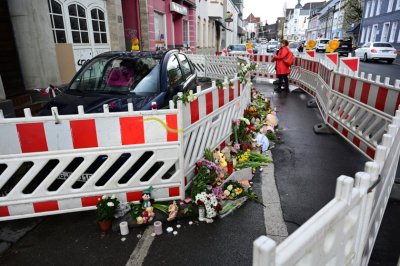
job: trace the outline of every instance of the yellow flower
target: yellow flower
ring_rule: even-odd
[[[243,189],[241,188],[236,188],[235,191],[236,195],[240,195],[243,191]]]

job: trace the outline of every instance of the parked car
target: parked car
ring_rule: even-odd
[[[290,42],[289,44],[289,48],[292,52],[294,55],[298,55],[299,53],[298,48],[300,44],[299,42]]]
[[[245,54],[249,53],[247,51],[246,44],[232,44],[227,47],[227,50],[228,54]]]
[[[108,104],[111,112],[127,111],[128,103],[132,103],[135,110],[151,110],[151,102],[156,102],[159,109],[168,106],[168,101],[176,97],[177,93],[195,89],[197,85],[197,76],[194,67],[186,55],[176,50],[169,51],[139,52],[106,52],[95,57],[84,65],[77,73],[64,91],[51,100],[41,111],[39,115],[51,115],[51,107],[57,106],[60,114],[77,114],[77,105],[83,105],[85,113],[94,113],[103,112],[103,104]]]
[[[316,40],[316,44],[315,48],[316,52],[325,52],[325,50],[326,48],[329,43],[330,39],[325,38],[321,38]]]
[[[398,51],[392,46],[392,44],[385,42],[370,42],[365,44],[361,47],[355,50],[355,56],[360,58],[365,62],[371,61],[374,60],[385,60],[391,65],[397,56]]]
[[[339,40],[339,47],[334,51],[336,52],[340,55],[347,56],[353,52],[353,47],[352,40],[350,39],[342,39],[344,40]]]
[[[277,41],[270,41],[267,46],[267,52],[274,53],[278,50],[279,44]]]

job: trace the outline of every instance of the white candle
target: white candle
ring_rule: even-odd
[[[154,224],[154,233],[157,235],[161,235],[163,230],[162,229],[162,223],[159,221],[155,221]]]
[[[128,235],[129,233],[128,223],[125,221],[124,221],[120,223],[120,229],[121,235]]]

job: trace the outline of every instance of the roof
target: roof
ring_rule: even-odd
[[[249,15],[245,20],[251,23],[259,23],[260,21],[260,17],[255,17],[251,12]]]

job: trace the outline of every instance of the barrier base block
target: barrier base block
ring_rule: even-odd
[[[317,103],[315,99],[312,99],[307,102],[307,107],[310,108],[317,108],[317,106],[318,108]]]
[[[319,123],[315,125],[314,125],[313,129],[315,134],[336,134],[329,126],[324,123]]]

